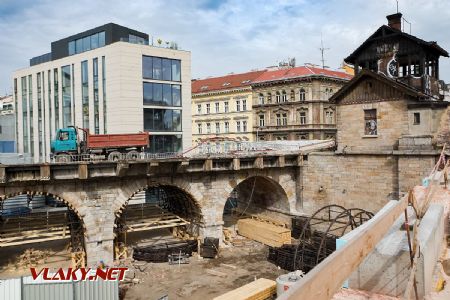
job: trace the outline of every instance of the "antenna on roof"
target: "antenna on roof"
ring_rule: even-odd
[[[403,26],[402,26],[404,30],[404,24],[405,22],[409,24],[409,34],[411,34],[411,22],[407,21],[406,19],[402,17],[403,22]]]
[[[398,0],[396,0],[397,14],[399,12],[398,5]]]
[[[321,47],[319,49],[321,52],[321,56],[322,68],[325,69],[325,65],[324,52],[325,50],[329,50],[331,48],[324,48],[322,34],[321,32]]]

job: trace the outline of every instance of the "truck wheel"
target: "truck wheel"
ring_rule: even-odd
[[[121,159],[121,153],[117,151],[115,151],[111,152],[108,156],[108,160],[111,161],[117,161]]]
[[[66,154],[60,154],[55,156],[55,161],[58,162],[70,162],[72,161],[72,157],[70,155]]]
[[[127,161],[128,160],[135,160],[139,159],[139,152],[138,152],[134,150],[131,151],[126,154]]]

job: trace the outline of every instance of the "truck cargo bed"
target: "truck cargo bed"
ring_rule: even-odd
[[[87,147],[90,149],[119,148],[142,147],[147,147],[149,143],[149,133],[136,133],[132,134],[107,134],[87,135]]]

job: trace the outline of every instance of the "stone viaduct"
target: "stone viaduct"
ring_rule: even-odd
[[[157,186],[181,192],[193,209],[189,213],[197,213],[201,219],[198,230],[199,236],[222,237],[222,216],[225,203],[234,189],[241,185],[255,185],[254,198],[263,198],[268,207],[268,212],[272,211],[275,218],[278,213],[291,214],[298,214],[297,206],[301,201],[297,182],[303,161],[303,155],[293,154],[284,156],[259,156],[235,158],[171,159],[148,162],[108,162],[5,166],[0,166],[0,196],[2,200],[23,193],[50,195],[66,203],[78,216],[83,222],[85,233],[85,245],[88,265],[94,265],[101,261],[108,263],[113,262],[114,224],[116,218],[126,207],[129,200],[134,194],[147,188]]]
[[[390,199],[397,199],[400,193],[420,182],[433,165],[439,153],[434,151],[422,152],[351,153],[319,152],[306,154],[299,151],[282,153],[258,153],[239,156],[227,155],[198,158],[177,158],[148,161],[120,162],[99,162],[57,163],[37,165],[0,165],[0,200],[24,193],[41,194],[52,196],[66,203],[82,221],[85,232],[85,247],[88,266],[96,265],[101,260],[109,264],[113,262],[114,228],[116,219],[126,207],[129,200],[134,194],[147,188],[159,187],[182,194],[190,209],[186,209],[185,215],[197,214],[199,218],[197,235],[222,238],[223,213],[224,205],[233,192],[238,191],[241,197],[258,204],[251,213],[264,214],[271,218],[282,218],[289,225],[289,216],[305,214],[309,215],[322,206],[333,203],[349,208],[357,207],[376,212]]]

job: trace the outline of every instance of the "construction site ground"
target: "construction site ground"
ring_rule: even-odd
[[[279,275],[287,273],[267,261],[268,247],[254,241],[243,239],[239,246],[228,246],[221,248],[218,257],[214,259],[200,258],[196,254],[190,258],[189,264],[171,265],[167,263],[148,263],[129,259],[121,261],[119,265],[129,267],[127,278],[121,286],[125,299],[130,300],[158,299],[166,295],[171,299],[200,299],[204,300],[211,299],[250,282],[258,278],[265,278],[275,280]]]

